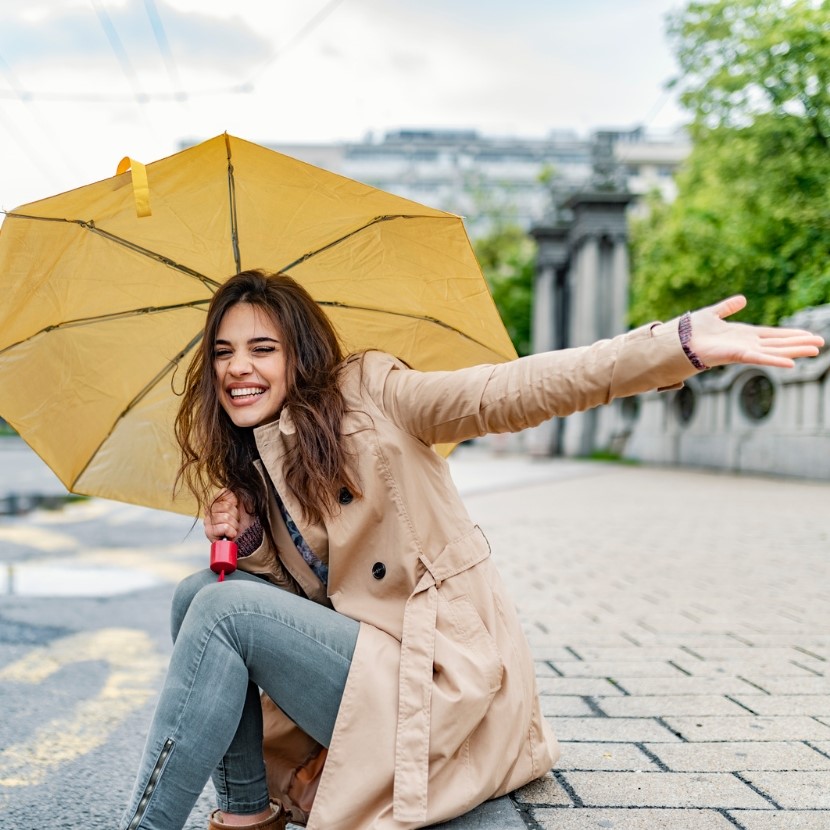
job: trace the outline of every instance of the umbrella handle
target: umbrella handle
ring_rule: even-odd
[[[231,574],[236,570],[237,564],[237,555],[238,549],[236,543],[225,538],[214,541],[211,545],[210,567],[213,572],[219,574],[218,582],[224,581],[225,573]]]

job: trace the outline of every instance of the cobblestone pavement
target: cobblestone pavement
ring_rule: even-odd
[[[830,485],[683,471],[602,465],[577,478],[467,497],[468,508],[488,533],[502,577],[516,598],[534,651],[543,710],[562,744],[562,757],[553,773],[513,795],[529,827],[562,830],[594,828],[684,830],[829,830],[830,812]]]
[[[500,572],[517,602],[535,655],[543,709],[562,744],[562,758],[553,773],[512,795],[517,812],[505,798],[446,826],[455,830],[556,829],[813,830],[830,828],[830,587],[827,564],[830,547],[830,485],[559,460],[538,462],[462,447],[450,462],[472,515],[488,534]],[[125,803],[169,648],[165,619],[174,583],[205,562],[205,542],[185,518],[94,499],[54,513],[41,511],[19,518],[0,517],[0,692],[5,716],[0,722],[0,826],[23,830],[71,827],[110,828]],[[212,797],[206,790],[186,829],[202,830]],[[11,467],[0,463],[0,486]]]

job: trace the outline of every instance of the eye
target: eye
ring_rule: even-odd
[[[261,345],[263,346],[258,346],[254,349],[254,353],[259,354],[266,354],[271,353],[275,351],[275,347],[273,346]]]
[[[227,357],[231,355],[231,350],[223,348],[219,348],[214,350],[213,355],[214,359],[219,359]]]

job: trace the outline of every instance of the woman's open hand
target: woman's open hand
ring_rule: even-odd
[[[253,523],[253,518],[246,510],[235,494],[229,490],[223,490],[214,500],[204,520],[205,535],[212,542],[224,538],[233,540]]]
[[[737,295],[691,313],[692,334],[689,346],[707,368],[734,363],[739,363],[792,368],[796,358],[816,356],[824,342],[823,338],[801,329],[789,329],[728,322],[724,318],[736,313],[747,305],[746,297]]]

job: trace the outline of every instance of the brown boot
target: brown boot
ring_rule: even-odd
[[[273,812],[270,817],[262,821],[242,826],[237,830],[285,830],[288,816],[282,805],[272,800],[271,805]],[[221,821],[219,810],[215,810],[210,815],[208,830],[228,830],[228,826]]]

